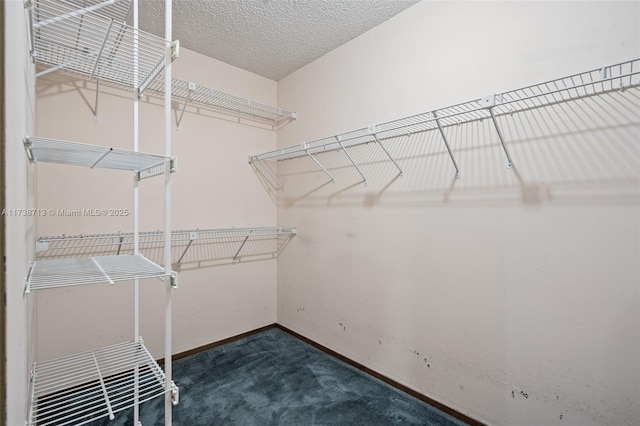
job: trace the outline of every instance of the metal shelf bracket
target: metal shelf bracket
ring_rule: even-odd
[[[266,164],[264,160],[256,158],[255,161],[250,157],[249,160],[249,164],[256,164],[256,170],[258,170],[276,190],[280,190],[284,187],[282,183],[278,180],[275,174],[271,168]]]
[[[356,169],[363,179],[363,182],[365,186],[368,184],[367,178],[366,178],[357,164],[353,159],[346,149],[342,143],[340,135],[335,136],[335,137],[340,147],[345,153],[348,158]]]
[[[508,150],[505,144],[504,138],[501,131],[496,119],[495,114],[493,110],[496,104],[496,96],[493,94],[481,98],[480,103],[482,107],[488,109],[494,126],[496,130],[499,140],[504,151],[508,161],[506,169],[513,169],[513,162],[510,155]]]
[[[183,259],[194,240],[195,240],[199,237],[198,236],[197,232],[190,232],[189,235],[189,241],[180,257],[179,258],[177,262],[177,266],[181,266],[182,259]]]
[[[108,148],[104,153],[100,155],[90,167],[90,169],[92,169],[97,165],[109,154],[113,151],[113,148]]]
[[[177,119],[176,126],[176,130],[179,131],[181,122],[186,109],[191,100],[192,95],[196,88],[196,84],[192,82],[188,82],[188,94],[180,114],[179,118]]]
[[[171,397],[172,405],[177,406],[179,403],[179,388],[172,380],[171,391]]]
[[[387,156],[392,162],[398,170],[401,177],[405,176],[403,171],[397,163],[384,146],[378,138],[376,134],[372,132],[372,135],[375,140],[382,149]]]
[[[169,277],[170,279],[170,283],[172,288],[174,289],[178,289],[178,276],[177,272],[173,271],[172,270]]]
[[[179,49],[180,45],[179,40],[175,40],[172,44],[171,42],[170,50],[171,48],[171,61],[173,61],[179,57]]]
[[[443,140],[445,145],[453,164],[456,171],[455,175],[455,179],[460,179],[460,175],[458,166],[453,155],[451,150],[447,139],[436,111],[433,111],[432,114],[435,120],[439,130],[439,132]]]
[[[32,143],[29,137],[30,136],[25,136],[23,140],[28,159],[30,163],[34,163],[36,161],[32,150]]]
[[[240,252],[245,245],[251,235],[251,233],[254,231],[249,231],[249,232],[244,239],[242,243],[234,255],[232,259],[232,264],[236,264],[235,263]]]
[[[329,176],[331,182],[334,184],[335,180],[332,174],[319,162],[315,156],[310,154],[308,151],[308,147],[306,143],[305,143],[303,147],[303,149],[307,156],[313,160],[322,170],[323,172]]]

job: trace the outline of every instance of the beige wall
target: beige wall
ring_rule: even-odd
[[[173,132],[173,153],[178,159],[178,171],[172,177],[172,225],[174,229],[219,228],[276,225],[276,206],[247,165],[247,157],[250,152],[269,150],[275,147],[275,132],[263,125],[229,116],[189,108],[183,118],[180,130]],[[190,267],[179,274],[180,288],[173,293],[173,351],[177,353],[275,322],[276,261],[266,261],[209,267]],[[105,285],[38,291],[38,358],[44,360],[129,339],[133,337],[133,287],[127,283],[119,283],[113,286]],[[98,123],[92,121],[94,85],[60,75],[51,75],[38,80],[38,135],[42,136],[131,149],[133,123],[132,94],[106,87],[100,95]],[[132,177],[130,173],[38,163],[38,207],[47,209],[132,208]],[[172,68],[174,77],[269,104],[276,104],[276,83],[272,81],[181,48],[181,55]],[[158,280],[141,281],[141,334],[153,354],[159,357],[163,356],[164,285]],[[132,218],[47,217],[39,220],[39,236],[51,235],[132,231]],[[164,153],[163,108],[158,100],[145,98],[140,107],[140,151]],[[162,229],[164,192],[162,178],[144,180],[140,183],[141,231]]]
[[[517,168],[509,172],[491,123],[486,122],[446,129],[463,178],[458,180],[437,132],[387,142],[406,174],[402,179],[374,144],[351,150],[370,182],[365,187],[343,153],[324,154],[318,157],[337,179],[333,184],[308,158],[278,163],[278,173],[285,186],[278,199],[278,223],[297,225],[300,233],[278,260],[278,322],[369,367],[477,419],[498,425],[633,425],[640,416],[640,248],[640,159],[637,91],[499,119]],[[278,82],[278,103],[298,111],[299,120],[278,132],[279,148],[452,104],[638,57],[639,51],[638,2],[430,2],[424,1]]]
[[[6,143],[5,151],[6,159],[2,169],[5,174],[6,190],[6,198],[3,202],[3,208],[14,209],[24,209],[33,208],[33,178],[23,147],[22,140],[34,127],[34,104],[35,96],[33,67],[30,61],[27,35],[28,22],[22,2],[9,1],[3,3],[4,13],[3,32],[4,30],[5,76],[3,83],[5,106],[5,128],[2,129]],[[8,425],[24,424],[28,408],[29,372],[32,359],[33,343],[30,339],[33,321],[32,299],[23,294],[25,281],[33,255],[35,236],[35,221],[31,217],[8,215],[6,219],[6,326],[6,361],[6,377],[7,383],[6,402],[7,412],[0,414]]]

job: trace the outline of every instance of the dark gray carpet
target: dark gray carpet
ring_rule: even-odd
[[[202,425],[392,425],[396,424],[419,425],[464,425],[460,421],[437,409],[366,374],[278,329],[271,329],[176,361],[173,365],[174,382],[180,387],[180,405],[173,407],[173,425]],[[157,398],[142,405],[140,409],[142,425],[147,426],[163,425],[164,420],[164,400]],[[132,410],[117,413],[113,421],[105,419],[91,423],[95,425],[132,425]]]

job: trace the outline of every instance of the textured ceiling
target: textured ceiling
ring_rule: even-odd
[[[385,21],[419,1],[417,0],[173,0],[173,39],[178,39],[183,47],[277,81],[328,52]],[[141,0],[139,8],[140,28],[160,36],[164,35],[164,4],[157,0]]]

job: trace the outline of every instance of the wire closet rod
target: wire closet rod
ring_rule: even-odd
[[[370,126],[249,157],[249,162],[277,189],[283,188],[272,168],[265,162],[286,160],[310,156],[333,181],[333,177],[315,156],[322,153],[341,150],[348,156],[348,148],[364,144],[373,143],[379,144],[402,176],[403,171],[380,141],[438,129],[446,147],[456,173],[459,178],[459,169],[443,130],[443,128],[488,119],[492,122],[506,156],[508,169],[514,165],[496,118],[503,116],[591,97],[638,88],[640,84],[640,58],[627,61],[501,93],[487,95],[481,98],[451,106]],[[350,160],[358,170],[366,184],[366,178],[349,155]]]

